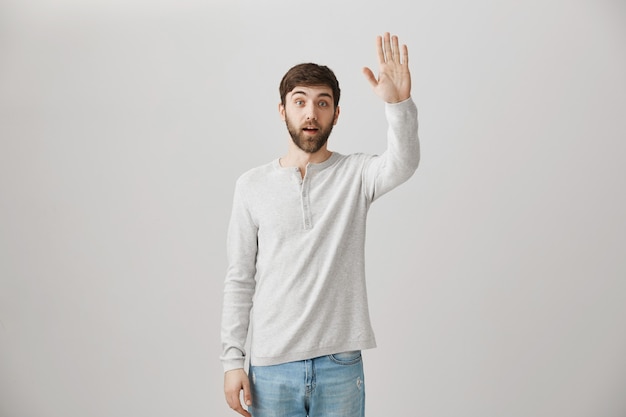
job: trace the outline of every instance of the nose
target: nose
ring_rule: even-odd
[[[307,115],[306,119],[309,120],[317,120],[317,117],[314,105],[311,105],[307,106]]]

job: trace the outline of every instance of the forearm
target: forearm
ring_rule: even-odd
[[[373,201],[409,179],[417,168],[420,158],[420,149],[418,135],[417,109],[411,98],[410,98],[399,103],[385,104],[386,115],[388,123],[387,140],[387,148],[383,154],[372,159],[365,170],[365,185],[367,194]]]
[[[392,104],[386,103],[385,108],[388,125],[386,159],[385,165],[387,170],[402,177],[402,181],[406,180],[414,173],[418,166],[420,158],[420,147],[418,135],[418,128],[417,109],[415,104],[411,98],[398,103]]]
[[[254,279],[235,279],[228,276],[225,282],[222,316],[221,338],[222,340],[222,353],[220,357],[225,372],[226,371],[244,367],[245,356],[246,354],[245,347],[249,326],[250,318],[250,311],[252,307],[252,300],[254,292]]]

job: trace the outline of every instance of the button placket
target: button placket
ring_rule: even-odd
[[[301,203],[302,207],[303,221],[304,229],[308,230],[312,228],[312,222],[311,209],[309,197],[309,192],[310,178],[308,172],[302,182],[301,189]]]

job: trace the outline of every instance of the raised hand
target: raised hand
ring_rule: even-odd
[[[408,49],[406,45],[399,47],[397,35],[391,36],[388,32],[381,36],[377,36],[376,43],[377,51],[379,62],[379,73],[377,78],[369,67],[363,67],[363,72],[376,94],[387,103],[395,103],[406,100],[410,97],[411,85],[410,72],[408,66]]]

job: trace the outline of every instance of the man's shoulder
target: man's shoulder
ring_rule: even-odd
[[[272,174],[275,170],[276,161],[274,160],[270,162],[251,168],[244,172],[238,177],[236,182],[238,186],[243,186],[254,185],[254,184],[265,180],[267,176]]]
[[[339,160],[340,164],[349,166],[360,167],[369,161],[373,158],[377,157],[377,155],[360,152],[355,152],[344,155],[341,155],[341,158]]]

